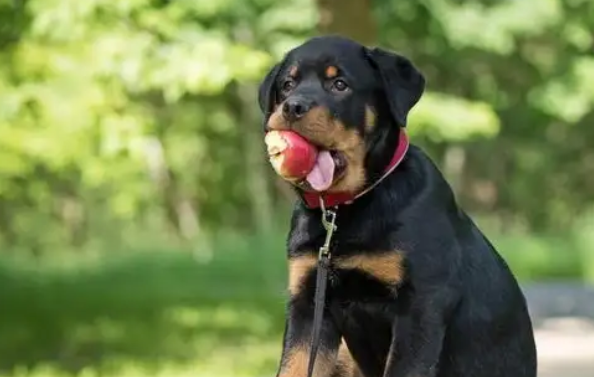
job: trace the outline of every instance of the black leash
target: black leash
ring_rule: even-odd
[[[330,245],[333,234],[337,228],[335,224],[336,220],[336,214],[335,210],[327,210],[324,205],[323,199],[320,198],[320,202],[322,211],[322,223],[326,231],[326,236],[324,244],[320,247],[317,267],[316,286],[314,302],[314,316],[313,320],[311,345],[308,368],[308,373],[307,377],[312,377],[320,341],[320,335],[322,327],[323,317],[325,305],[325,299],[331,255],[330,252]]]

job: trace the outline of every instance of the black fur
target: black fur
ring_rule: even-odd
[[[385,181],[350,205],[340,206],[337,213],[337,229],[331,247],[333,261],[355,255],[371,256],[382,253],[403,253],[404,279],[396,286],[388,286],[374,276],[357,269],[333,268],[329,284],[322,342],[323,349],[331,353],[337,348],[341,337],[345,340],[361,372],[368,377],[536,377],[536,351],[532,326],[523,294],[509,268],[475,224],[457,204],[451,189],[441,173],[423,151],[411,144],[405,159]],[[367,150],[365,167],[370,180],[376,177],[392,155],[400,127],[405,127],[408,112],[421,97],[425,84],[424,78],[407,58],[379,49],[369,49],[342,37],[318,37],[291,51],[265,78],[260,89],[260,106],[267,122],[273,106],[292,96],[300,96],[325,107],[346,126],[359,130]],[[289,299],[283,353],[283,364],[293,346],[309,344],[315,285],[315,269],[311,269],[300,284],[301,290]],[[289,258],[315,254],[324,241],[325,232],[320,221],[320,210],[307,208],[299,201],[292,216],[288,247]],[[332,93],[320,74],[303,77],[288,94],[281,91],[288,68],[296,63],[303,72],[321,72],[328,63],[338,66],[351,89],[347,95]],[[377,124],[371,131],[364,129],[364,108],[370,104],[377,110]]]

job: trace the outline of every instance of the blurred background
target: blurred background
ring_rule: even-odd
[[[288,49],[319,33],[340,33],[367,44],[393,49],[411,58],[427,77],[427,92],[410,116],[409,132],[414,142],[426,149],[450,181],[460,202],[497,246],[525,287],[537,326],[541,317],[580,317],[593,312],[594,298],[587,289],[594,276],[594,4],[588,0],[430,0],[408,1],[384,0],[0,0],[0,377],[121,376],[273,377],[280,353],[285,293],[285,239],[293,196],[287,186],[276,179],[264,155],[256,88],[266,72]],[[594,349],[594,340],[579,347]],[[554,355],[566,348],[558,342]]]

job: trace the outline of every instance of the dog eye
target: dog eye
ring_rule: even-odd
[[[348,89],[348,85],[347,84],[344,80],[338,79],[333,84],[333,88],[338,91],[340,92],[344,91]]]
[[[288,79],[284,81],[282,85],[282,90],[285,92],[287,92],[294,88],[295,84],[295,81],[290,79]]]

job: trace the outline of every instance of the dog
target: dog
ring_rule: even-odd
[[[487,238],[457,203],[451,188],[437,167],[419,147],[409,143],[405,130],[409,111],[421,100],[427,80],[409,58],[379,47],[367,47],[343,36],[327,35],[312,38],[291,50],[266,74],[259,86],[258,99],[263,115],[263,131],[293,130],[325,153],[325,166],[316,167],[324,173],[314,179],[288,183],[298,195],[290,222],[288,240],[288,299],[282,351],[277,377],[306,377],[312,334],[318,251],[328,233],[320,218],[331,208],[336,217],[336,229],[329,244],[330,256],[325,309],[323,313],[319,347],[313,375],[319,377],[537,377],[537,355],[532,324],[525,298],[514,275]]]

